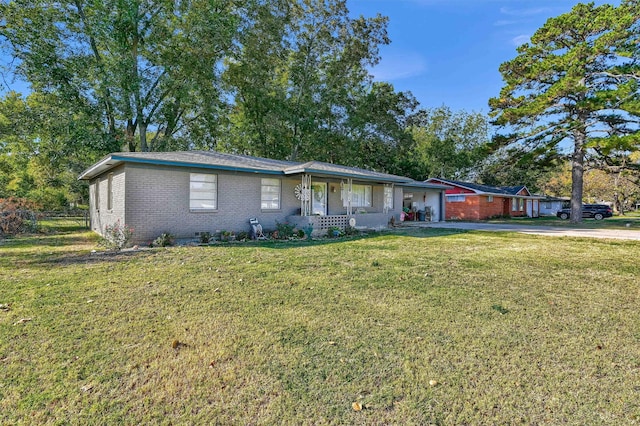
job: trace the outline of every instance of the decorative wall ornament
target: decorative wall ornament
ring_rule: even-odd
[[[310,200],[311,196],[311,191],[309,188],[305,188],[302,184],[298,184],[294,189],[295,196],[296,196],[298,200],[305,201],[306,201]]]

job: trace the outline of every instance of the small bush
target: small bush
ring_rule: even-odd
[[[121,224],[118,219],[114,224],[105,226],[104,233],[100,245],[104,246],[106,249],[111,250],[118,251],[126,247],[130,242],[134,232],[134,229],[125,224]]]
[[[359,235],[360,233],[360,231],[354,227],[347,225],[344,231],[344,235],[350,236]]]
[[[249,233],[245,231],[242,231],[237,234],[237,240],[241,241],[245,241],[249,239]]]
[[[200,234],[200,243],[204,244],[208,244],[211,240],[211,234],[208,232],[204,232]]]
[[[174,237],[172,234],[168,233],[164,233],[159,236],[152,242],[152,246],[155,247],[165,247],[170,246],[174,244]]]
[[[5,235],[14,235],[25,232],[35,232],[37,229],[37,216],[35,212],[36,208],[35,204],[27,199],[10,197],[6,199],[0,199],[0,236]]]
[[[276,222],[276,229],[278,234],[278,238],[283,239],[287,239],[293,236],[294,234],[294,230],[295,226],[291,224],[285,222],[285,223]]]
[[[339,237],[343,235],[343,232],[340,227],[334,226],[327,228],[327,236],[330,238],[335,238]]]

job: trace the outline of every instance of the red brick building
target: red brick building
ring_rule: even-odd
[[[483,220],[498,216],[521,217],[539,217],[539,201],[542,197],[532,195],[525,186],[503,187],[496,187],[466,182],[455,181],[438,178],[431,178],[425,182],[446,185],[453,187],[446,190],[445,197],[446,220]]]

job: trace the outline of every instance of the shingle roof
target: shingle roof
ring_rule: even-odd
[[[522,189],[526,189],[526,186],[522,185],[518,186],[514,186],[496,187],[487,185],[479,184],[468,182],[448,180],[446,179],[438,178],[434,180],[440,181],[447,184],[463,187],[474,191],[480,193],[503,195],[517,195]]]
[[[265,173],[287,175],[306,173],[312,173],[318,175],[343,177],[401,184],[417,183],[410,178],[341,165],[314,161],[304,163],[278,160],[242,155],[230,154],[211,151],[179,151],[175,152],[130,153],[126,152],[110,154],[80,174],[79,179],[90,179],[122,163],[137,163],[172,166],[177,167],[193,167],[246,172],[253,173]],[[420,183],[424,187],[441,187],[434,184]]]

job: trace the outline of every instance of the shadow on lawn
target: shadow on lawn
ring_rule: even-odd
[[[144,250],[129,250],[114,252],[110,251],[106,251],[87,253],[66,253],[59,256],[51,256],[42,262],[42,264],[69,265],[80,264],[91,264],[111,262],[118,262],[133,258],[145,258],[154,254],[154,250]]]

